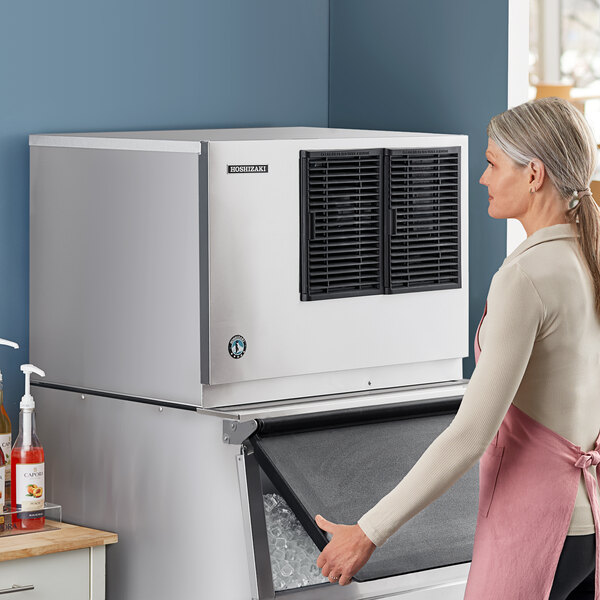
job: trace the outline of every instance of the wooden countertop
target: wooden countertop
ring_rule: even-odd
[[[111,544],[118,541],[117,534],[59,522],[51,521],[47,519],[45,523],[58,529],[0,537],[0,562],[23,558],[79,549],[88,547]]]

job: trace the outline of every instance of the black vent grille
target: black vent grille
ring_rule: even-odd
[[[386,150],[386,192],[388,212],[388,222],[386,251],[385,294],[460,287],[460,249],[461,245],[460,224],[460,147],[449,148]]]
[[[302,301],[383,293],[383,149],[367,150],[301,152],[301,270],[300,287]]]

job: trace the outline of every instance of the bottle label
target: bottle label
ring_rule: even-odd
[[[5,475],[6,471],[5,466],[0,466],[0,512],[4,512],[5,502]]]
[[[28,464],[21,463],[16,465],[16,480],[11,483],[16,486],[16,508],[30,514],[19,514],[19,518],[38,518],[43,516],[45,493],[44,463]]]
[[[10,457],[11,453],[12,437],[10,432],[6,434],[0,434],[0,449],[4,454],[6,465],[6,481],[10,481]]]

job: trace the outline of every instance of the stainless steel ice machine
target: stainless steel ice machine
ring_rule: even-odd
[[[31,135],[31,257],[30,358],[48,373],[37,392],[40,430],[47,450],[49,498],[64,505],[64,519],[118,531],[121,542],[107,553],[108,598],[136,599],[184,595],[201,598],[270,598],[294,594],[299,598],[403,598],[409,600],[462,598],[476,513],[477,480],[475,470],[403,528],[404,544],[384,546],[366,570],[347,588],[324,584],[275,591],[260,496],[275,489],[286,499],[317,546],[327,540],[309,523],[315,510],[331,509],[330,519],[359,517],[379,493],[392,488],[435,436],[447,425],[463,394],[462,358],[468,354],[467,136],[318,128],[238,129]],[[316,465],[323,453],[334,457],[351,447],[353,457],[339,468],[346,475],[372,465],[372,447],[389,447],[388,439],[398,439],[392,467],[372,483],[371,496],[348,487],[353,504],[330,504]]]

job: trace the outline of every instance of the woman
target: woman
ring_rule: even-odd
[[[600,513],[595,465],[600,461],[600,267],[599,244],[600,211],[588,187],[596,166],[596,142],[584,118],[569,102],[556,98],[545,98],[520,105],[493,118],[488,125],[487,167],[480,180],[489,192],[488,214],[493,218],[517,218],[529,236],[505,260],[492,279],[484,311],[475,339],[476,366],[456,416],[448,428],[434,441],[401,482],[353,525],[337,525],[317,515],[316,524],[333,535],[316,562],[330,581],[345,585],[366,562],[374,550],[405,523],[446,491],[479,460],[480,478],[479,505],[472,561],[465,596],[469,600],[525,600],[600,599],[600,549],[595,546],[600,534]]]

